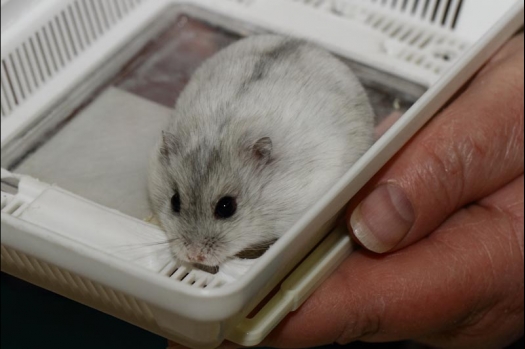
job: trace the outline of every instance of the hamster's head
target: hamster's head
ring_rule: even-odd
[[[276,238],[272,232],[272,220],[267,218],[269,211],[262,194],[271,176],[272,144],[270,138],[264,137],[234,141],[221,139],[209,140],[196,136],[185,141],[172,133],[164,132],[152,160],[149,176],[149,195],[152,208],[167,236],[171,251],[178,260],[209,266],[217,266],[242,252],[260,250]]]

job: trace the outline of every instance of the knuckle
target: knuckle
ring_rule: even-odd
[[[510,240],[509,248],[511,249],[509,252],[510,256],[516,256],[513,252],[514,250],[518,250],[518,255],[520,259],[520,265],[522,265],[525,260],[524,245],[524,221],[525,223],[524,214],[524,201],[521,197],[513,206],[511,210],[504,210],[503,213],[506,217],[508,221],[510,226],[507,231],[503,232],[505,237]]]
[[[434,144],[437,142],[424,142],[422,148],[423,155],[425,159],[418,175],[422,178],[424,184],[441,206],[443,206],[448,210],[456,209],[465,190],[466,174],[466,162],[470,161],[473,155],[471,148],[465,144],[457,144],[457,142],[448,142],[438,141],[442,144]]]
[[[524,213],[524,206],[525,208],[523,197],[520,197],[517,202],[514,203],[511,208],[504,209],[502,212],[508,222],[508,228],[507,225],[503,235],[510,243],[508,249],[509,256],[512,257],[518,255],[520,260],[518,265],[522,265],[525,260],[524,245],[524,224],[525,220]],[[509,263],[515,263],[515,260],[510,260]],[[517,249],[517,254],[513,253]]]

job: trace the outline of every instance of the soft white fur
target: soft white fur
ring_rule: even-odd
[[[168,139],[169,160],[164,159],[161,151],[156,152],[151,162],[149,188],[152,206],[170,240],[172,252],[180,260],[191,261],[187,256],[201,252],[206,258],[201,264],[218,265],[241,251],[281,236],[373,143],[373,113],[361,84],[347,66],[323,50],[305,43],[277,36],[256,36],[239,41],[217,54],[202,65],[194,75],[177,102],[173,116],[166,128]],[[231,219],[219,220],[213,214],[216,202],[225,195],[236,196],[238,205],[237,213]],[[272,142],[270,159],[260,159],[253,155],[253,144],[262,137],[269,137]],[[174,214],[169,201],[176,190],[181,198],[181,214]],[[167,145],[161,139],[158,146],[159,150]]]

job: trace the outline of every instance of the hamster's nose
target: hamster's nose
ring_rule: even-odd
[[[201,263],[205,261],[205,256],[201,253],[193,254],[189,253],[188,252],[187,257],[190,262],[199,263]]]

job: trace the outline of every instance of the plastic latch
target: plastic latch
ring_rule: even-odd
[[[253,318],[245,319],[237,326],[227,339],[238,344],[246,346],[253,346],[258,344],[291,312],[297,310],[300,306],[313,292],[338,266],[353,250],[353,245],[345,227],[340,225],[328,235],[318,246],[290,275],[281,285],[280,289]]]

